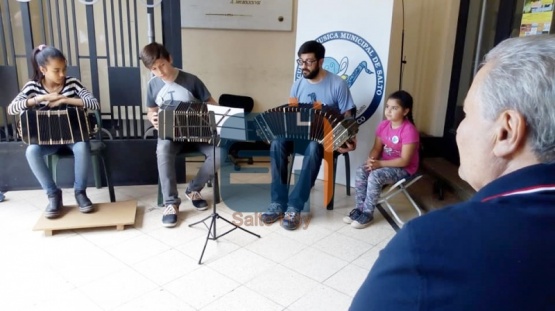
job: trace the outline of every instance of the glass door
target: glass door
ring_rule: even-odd
[[[486,53],[503,40],[512,36],[518,36],[522,9],[525,0],[462,0],[459,15],[452,74],[444,132],[444,147],[442,156],[458,166],[459,158],[455,137],[457,128],[463,117],[463,103],[474,76]]]

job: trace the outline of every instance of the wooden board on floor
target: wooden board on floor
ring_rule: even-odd
[[[68,206],[63,206],[62,215],[55,219],[49,219],[41,215],[33,230],[38,231],[44,230],[47,236],[53,235],[53,231],[89,228],[108,227],[115,226],[117,230],[123,230],[125,225],[134,225],[137,206],[137,200],[131,200],[119,202],[94,204],[95,211],[92,213],[81,213],[76,205]]]

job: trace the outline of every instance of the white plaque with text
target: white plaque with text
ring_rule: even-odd
[[[293,5],[293,0],[181,0],[181,26],[184,28],[202,28],[225,29],[260,30],[287,31],[292,31]]]

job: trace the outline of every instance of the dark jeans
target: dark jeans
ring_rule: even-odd
[[[272,177],[271,190],[271,199],[272,203],[279,203],[284,210],[289,206],[293,207],[298,213],[302,210],[306,201],[307,201],[318,174],[323,157],[324,150],[322,145],[314,141],[306,142],[300,142],[306,145],[300,176],[291,192],[288,196],[288,186],[287,182],[288,170],[288,156],[294,152],[294,142],[281,139],[272,140],[270,151],[271,157],[271,173]]]

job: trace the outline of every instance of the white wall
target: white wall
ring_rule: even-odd
[[[295,33],[296,23],[294,22],[293,31],[252,31],[230,30],[182,29],[183,53],[183,69],[197,75],[206,85],[216,100],[221,94],[226,93],[251,96],[255,101],[254,112],[260,112],[273,107],[287,103],[290,88],[293,81],[293,56],[295,49]],[[295,0],[293,16],[295,21],[297,0]]]

